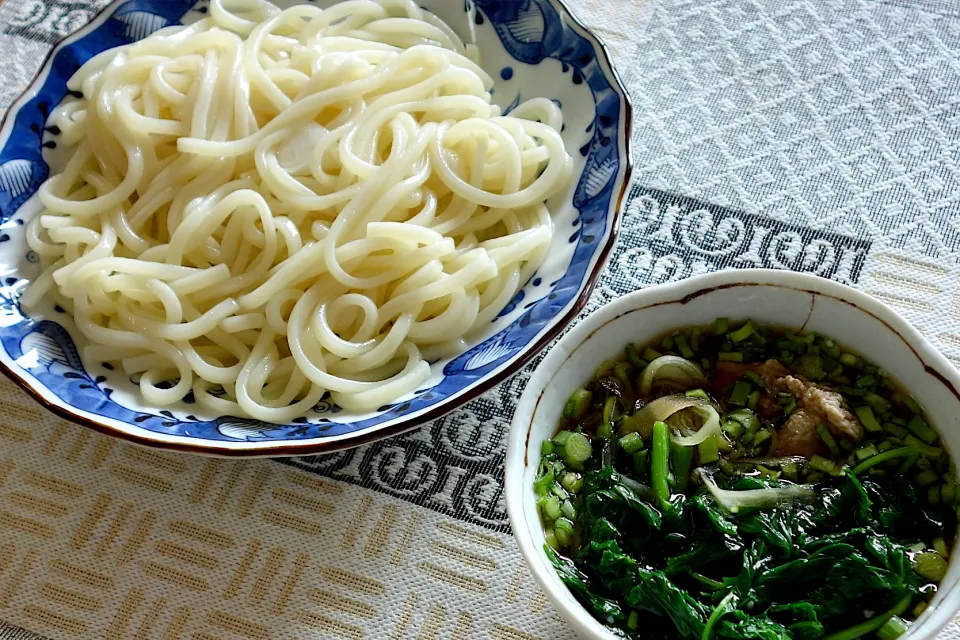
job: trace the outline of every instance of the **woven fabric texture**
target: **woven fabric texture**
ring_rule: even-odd
[[[510,536],[502,499],[502,462],[506,429],[528,369],[464,408],[403,437],[327,457],[236,462],[153,452],[129,446],[60,421],[6,382],[0,389],[0,638],[212,639],[309,638],[560,640],[573,637],[533,583]],[[951,359],[960,365],[960,213],[960,8],[948,0],[889,2],[858,0],[570,0],[571,8],[606,41],[634,99],[635,168],[618,245],[591,301],[590,310],[631,290],[716,269],[761,266],[813,272],[857,286],[894,307],[920,328]],[[107,4],[102,0],[6,0],[0,7],[0,109],[5,109],[34,76],[50,48]],[[960,638],[960,627],[953,623],[940,638]]]

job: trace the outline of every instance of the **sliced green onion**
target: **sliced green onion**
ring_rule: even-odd
[[[921,576],[933,582],[938,582],[942,580],[947,570],[947,561],[939,554],[935,552],[923,552],[915,555],[913,561],[915,571]]]
[[[602,420],[606,423],[611,423],[614,421],[615,417],[614,413],[616,408],[616,398],[612,396],[605,401],[602,413]]]
[[[865,401],[869,403],[873,408],[879,412],[885,411],[891,404],[883,397],[873,392],[867,392],[863,397]]]
[[[739,328],[729,333],[728,338],[735,344],[742,342],[756,333],[756,328],[754,324],[749,321]]]
[[[879,640],[894,640],[907,632],[909,628],[909,624],[900,617],[895,615],[890,618],[877,630],[876,634]]]
[[[871,408],[868,406],[861,406],[853,409],[853,411],[856,416],[865,429],[870,432],[878,432],[882,431],[882,427],[876,419]]]
[[[567,430],[563,430],[554,435],[552,441],[555,446],[563,447],[566,443],[569,437],[573,435],[573,432]]]
[[[541,443],[541,456],[546,456],[552,454],[554,451],[554,445],[550,440],[546,440]]]
[[[735,362],[743,362],[743,353],[739,352],[720,352],[718,355],[718,361]]]
[[[695,389],[684,392],[687,397],[694,397],[702,399],[707,401],[711,401],[709,395],[702,389]]]
[[[542,499],[540,503],[541,509],[544,519],[551,521],[553,521],[561,517],[560,502],[556,496],[551,495]]]
[[[566,518],[561,517],[554,522],[554,531],[558,543],[564,547],[568,546],[572,539],[574,534],[574,525],[572,521]]]
[[[647,347],[644,352],[643,358],[648,361],[652,361],[662,356],[663,354],[659,352],[654,349]]]
[[[560,551],[561,547],[552,528],[550,528],[545,530],[545,540],[546,544],[556,551]]]
[[[810,468],[820,471],[829,475],[839,476],[843,473],[839,465],[828,459],[818,455],[813,455],[810,459],[809,464]]]
[[[839,357],[840,363],[846,366],[853,367],[857,367],[859,363],[857,356],[849,353],[842,353]]]
[[[822,442],[827,446],[832,455],[836,456],[840,456],[840,449],[832,435],[824,424],[819,424],[816,428],[817,433]]]
[[[757,470],[760,475],[775,480],[780,478],[781,472],[776,470],[770,469],[760,464],[757,465]]]
[[[762,444],[767,441],[773,439],[769,430],[764,429],[757,432],[753,437],[752,442],[752,446],[756,447]]]
[[[809,348],[807,354],[798,358],[795,364],[796,373],[810,380],[816,381],[822,379],[825,375],[820,357],[816,355],[810,355],[814,349]]]
[[[551,464],[546,470],[535,482],[534,485],[535,494],[539,497],[545,497],[548,493],[556,480],[556,476]]]
[[[883,425],[883,429],[885,432],[898,438],[902,438],[906,436],[908,432],[905,428],[895,424],[896,423],[888,422]]]
[[[640,357],[634,344],[628,343],[625,349],[625,356],[628,362],[637,367],[642,369],[646,364]]]
[[[614,375],[619,382],[624,395],[622,399],[626,410],[631,411],[635,403],[635,397],[636,393],[628,371],[628,365],[621,363],[614,367]]]
[[[745,430],[742,424],[735,420],[725,420],[721,429],[732,439],[737,440],[743,435]]]
[[[761,425],[760,421],[753,412],[747,409],[739,409],[732,412],[727,415],[728,418],[740,422],[744,427],[748,433],[754,433],[760,429]]]
[[[566,403],[563,410],[563,418],[570,420],[579,420],[588,411],[592,402],[593,395],[591,391],[581,388],[574,391],[569,398]]]
[[[726,333],[729,328],[729,318],[721,317],[716,319],[714,325],[714,330],[717,335],[721,335]]]
[[[784,415],[791,415],[797,408],[796,400],[793,395],[780,393],[778,396],[778,401],[781,406]]]
[[[855,459],[859,462],[867,459],[880,453],[877,447],[872,442],[866,445],[861,447],[853,452]]]
[[[562,487],[568,491],[574,493],[578,492],[583,483],[583,479],[581,475],[575,472],[565,471],[559,478],[559,482]]]
[[[934,539],[933,544],[934,549],[940,556],[944,558],[948,558],[949,552],[945,542],[942,537],[938,537]]]
[[[624,451],[626,453],[631,455],[644,448],[644,443],[640,435],[634,431],[622,437],[618,441],[620,446]]]
[[[583,463],[587,461],[592,454],[592,447],[588,438],[584,435],[580,433],[571,433],[564,445],[564,450],[561,457],[565,463],[576,469],[582,467]]]
[[[920,486],[927,486],[937,481],[939,477],[937,473],[934,469],[928,469],[918,474],[915,478],[915,482]]]
[[[793,461],[782,466],[781,470],[786,477],[790,480],[796,482],[799,480],[799,465]]]
[[[632,609],[628,617],[626,625],[629,630],[636,630],[638,626],[639,616],[638,612]]]
[[[617,360],[605,360],[597,369],[594,374],[594,378],[597,379],[601,378],[607,375],[617,364]]]
[[[919,405],[913,397],[908,395],[904,397],[903,401],[910,410],[915,414],[921,414],[922,411]]]
[[[729,399],[730,404],[745,406],[751,391],[751,386],[748,382],[739,381],[735,383]]]
[[[575,507],[569,500],[565,500],[560,506],[560,510],[563,516],[571,521],[575,521],[577,516],[577,512]]]
[[[692,359],[695,355],[694,350],[689,345],[685,336],[681,332],[674,337],[675,345],[681,356],[688,359]]]
[[[700,347],[701,328],[699,326],[695,326],[691,331],[690,341],[690,345],[694,352],[699,351]]]
[[[612,423],[608,422],[602,422],[597,428],[596,433],[597,437],[607,439],[612,439],[614,436],[614,432]]]
[[[867,388],[871,387],[875,385],[877,380],[874,375],[864,375],[857,379],[855,383],[857,387],[862,388]]]
[[[762,379],[756,372],[752,371],[746,371],[742,376],[754,384],[759,387],[764,387],[764,383]]]
[[[927,496],[927,501],[932,505],[938,505],[940,501],[940,486],[933,485],[928,487]]]
[[[668,351],[673,349],[674,345],[674,340],[673,336],[667,336],[662,340],[661,345],[663,349]]]
[[[948,477],[941,488],[941,501],[946,505],[952,505],[956,500],[956,485],[952,477]]]
[[[747,397],[747,407],[752,410],[755,410],[758,404],[761,394],[760,390],[755,390]]]
[[[917,414],[907,423],[906,428],[910,431],[917,437],[928,444],[932,444],[937,440],[937,436],[935,432],[925,421],[921,415]]]

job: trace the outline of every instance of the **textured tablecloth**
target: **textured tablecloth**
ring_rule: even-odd
[[[15,626],[0,629],[0,640],[46,638],[229,639],[289,638],[560,639],[572,637],[529,576],[509,534],[502,498],[502,456],[510,417],[526,371],[447,417],[404,437],[324,458],[235,462],[157,453],[129,446],[55,419],[9,384],[0,384],[0,619]],[[960,364],[960,204],[960,4],[946,0],[911,1],[814,0],[570,0],[574,10],[607,41],[635,103],[635,173],[619,242],[590,308],[634,289],[723,267],[764,266],[812,271],[859,287],[901,311],[953,360]],[[8,0],[0,6],[0,108],[5,108],[33,77],[52,44],[90,19],[103,0]],[[960,626],[951,626],[942,637],[960,638]]]

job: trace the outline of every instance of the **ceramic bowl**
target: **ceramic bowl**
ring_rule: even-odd
[[[846,286],[811,275],[771,270],[741,270],[718,272],[631,293],[595,311],[557,342],[529,379],[513,419],[506,458],[506,502],[510,523],[523,555],[535,577],[563,618],[583,637],[600,640],[618,639],[590,615],[563,585],[543,552],[544,534],[537,509],[533,486],[540,459],[540,444],[554,433],[564,402],[604,360],[619,356],[628,342],[643,344],[679,327],[708,324],[718,317],[743,320],[751,317],[764,324],[824,334],[875,363],[915,396],[940,434],[955,463],[960,462],[960,373],[901,316],[870,296]],[[934,637],[960,607],[960,591],[956,590],[960,569],[955,554],[937,596],[905,637],[914,640]]]
[[[17,302],[21,291],[40,273],[37,256],[25,245],[24,224],[41,211],[35,192],[57,163],[58,129],[46,126],[47,115],[67,95],[66,82],[81,64],[99,52],[143,38],[163,26],[200,19],[209,11],[204,0],[130,0],[113,3],[90,24],[54,49],[35,82],[11,108],[0,131],[0,368],[42,403],[65,418],[143,444],[195,452],[224,455],[301,455],[345,448],[405,431],[452,410],[514,373],[566,326],[585,302],[615,240],[619,209],[629,176],[630,104],[603,45],[557,0],[423,2],[463,36],[478,43],[484,67],[495,80],[493,100],[508,111],[526,98],[547,97],[559,103],[565,116],[564,141],[576,164],[568,190],[549,201],[556,232],[547,261],[465,353],[431,364],[432,377],[415,393],[368,413],[351,413],[325,400],[290,424],[270,424],[237,417],[207,414],[188,401],[162,409],[143,404],[134,381],[107,364],[81,361],[78,348],[85,344],[68,314],[51,302],[27,313]]]

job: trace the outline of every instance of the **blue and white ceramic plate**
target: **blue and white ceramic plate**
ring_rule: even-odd
[[[567,325],[586,301],[616,238],[619,209],[630,174],[629,151],[631,112],[626,93],[601,42],[580,23],[559,0],[431,0],[423,4],[462,33],[472,26],[485,69],[497,80],[492,98],[506,110],[527,98],[546,97],[559,102],[565,117],[564,141],[576,164],[569,191],[547,203],[555,220],[556,235],[547,260],[478,341],[458,357],[433,363],[430,381],[410,396],[368,414],[352,414],[326,401],[288,425],[276,425],[235,417],[206,414],[189,401],[162,410],[142,404],[134,381],[103,363],[81,362],[78,348],[84,341],[67,314],[51,302],[28,315],[17,302],[21,292],[41,270],[25,242],[24,224],[41,211],[35,193],[57,162],[57,129],[45,126],[49,112],[67,95],[66,82],[81,64],[101,51],[143,38],[163,26],[203,18],[207,0],[128,0],[114,3],[85,28],[54,49],[36,81],[12,107],[0,130],[0,333],[0,368],[43,404],[67,419],[138,443],[193,452],[224,455],[305,455],[350,447],[412,429],[463,404],[515,372]]]

